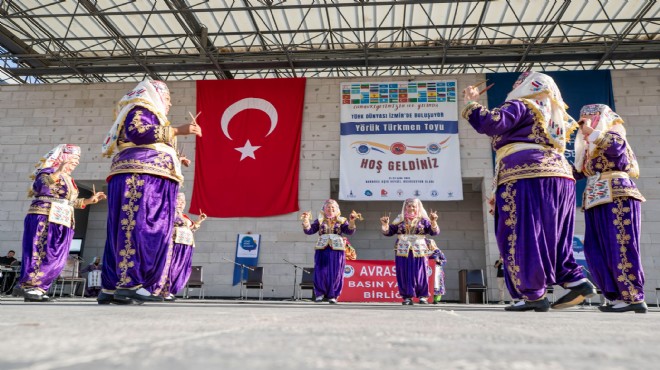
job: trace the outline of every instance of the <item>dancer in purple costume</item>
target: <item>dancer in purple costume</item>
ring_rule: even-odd
[[[577,177],[588,177],[587,186],[583,196],[583,206],[586,224],[584,246],[585,256],[594,282],[612,304],[598,307],[602,312],[629,312],[646,313],[648,309],[644,299],[644,276],[639,245],[641,233],[641,202],[646,201],[631,178],[639,178],[639,167],[635,156],[626,138],[626,131],[623,125],[624,121],[609,106],[601,104],[584,105],[581,110],[580,129],[576,137],[576,159],[574,164]]]
[[[175,295],[184,287],[190,276],[192,271],[192,258],[195,246],[194,242],[193,233],[197,231],[203,222],[208,217],[203,213],[200,214],[198,220],[194,222],[185,214],[183,213],[186,205],[185,193],[179,193],[177,197],[174,237],[174,241],[171,262],[166,282],[162,289],[161,295],[163,296],[165,301],[171,302],[176,300]]]
[[[117,107],[117,117],[103,144],[102,152],[105,157],[113,157],[108,182],[109,195],[106,245],[103,259],[102,290],[98,298],[99,304],[115,303],[120,304],[148,301],[163,301],[159,291],[150,292],[144,288],[164,283],[171,261],[176,198],[183,177],[181,173],[181,164],[188,166],[191,161],[177,152],[176,135],[202,135],[201,128],[194,122],[176,127],[171,126],[166,116],[171,106],[169,90],[164,82],[147,80],[140,83],[120,100]]]
[[[320,302],[326,297],[331,304],[336,304],[343,286],[345,262],[346,258],[345,253],[347,239],[341,235],[352,235],[356,228],[355,222],[360,216],[353,210],[348,219],[341,217],[339,206],[335,200],[328,199],[324,204],[318,218],[310,223],[311,212],[304,212],[301,216],[304,234],[310,235],[318,233],[319,238],[316,244],[314,271],[314,293],[316,302]]]
[[[388,236],[397,235],[398,239],[395,245],[395,259],[396,275],[399,293],[403,299],[402,305],[413,305],[413,298],[418,297],[420,304],[428,304],[429,287],[427,274],[428,258],[439,258],[441,252],[434,243],[430,243],[426,235],[438,235],[440,231],[437,221],[438,217],[436,212],[427,213],[419,199],[413,198],[404,201],[401,212],[390,225],[388,215],[380,218],[383,235]]]
[[[581,269],[574,259],[572,246],[575,206],[575,182],[570,165],[563,154],[570,134],[577,128],[577,124],[566,112],[566,106],[554,81],[549,76],[535,72],[525,72],[517,80],[503,105],[490,110],[476,102],[480,94],[476,86],[469,86],[464,91],[465,107],[461,114],[478,132],[490,136],[493,148],[496,152],[496,165],[493,188],[496,234],[499,249],[504,261],[507,287],[512,297],[521,301],[505,308],[508,311],[549,311],[550,305],[546,297],[546,287],[559,283],[571,291],[551,305],[556,309],[571,307],[596,294],[595,288],[584,276]]]
[[[32,175],[33,183],[28,196],[34,198],[27,213],[24,223],[22,267],[19,283],[26,301],[35,302],[42,302],[50,300],[46,294],[52,283],[59,275],[65,266],[74,232],[75,223],[73,208],[81,209],[107,198],[103,192],[97,192],[90,198],[78,198],[79,191],[71,174],[79,163],[81,149],[76,145],[60,144],[43,157]]]

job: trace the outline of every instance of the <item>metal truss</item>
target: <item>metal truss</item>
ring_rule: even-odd
[[[660,68],[660,6],[657,1],[629,0],[497,0],[465,1],[429,0],[409,1],[337,0],[31,0],[0,0],[0,83],[36,83],[134,81],[147,77],[167,80],[284,77],[341,77],[418,75],[522,71],[527,69],[554,70],[644,68]]]

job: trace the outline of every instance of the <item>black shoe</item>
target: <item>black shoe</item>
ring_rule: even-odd
[[[28,290],[23,292],[24,301],[27,302],[46,302],[48,301],[48,297],[43,294],[37,294],[32,291],[34,290]],[[43,298],[46,297],[46,299]]]
[[[163,297],[150,295],[149,296],[145,296],[138,294],[136,290],[128,289],[117,289],[115,292],[114,299],[124,301],[133,300],[143,302],[163,302]]]
[[[504,308],[507,311],[521,312],[534,310],[536,312],[547,312],[550,308],[550,304],[547,298],[543,298],[543,299],[535,301],[527,301],[522,305],[511,305]]]
[[[23,297],[24,293],[23,289],[18,285],[16,285],[12,290],[12,291],[11,295],[14,297]]]
[[[614,305],[599,306],[598,309],[602,312],[614,312],[619,313],[624,312],[647,313],[648,307],[644,301],[640,303],[630,304],[624,307],[618,308],[614,308]]]
[[[131,304],[136,303],[135,301],[131,299],[127,300],[123,300],[115,299],[114,295],[103,292],[100,292],[98,296],[97,295],[97,300],[98,304],[103,305],[113,304],[122,305],[127,305]]]
[[[407,298],[403,300],[402,305],[413,305],[413,303],[412,299],[408,298]]]
[[[571,290],[565,295],[558,299],[551,307],[554,309],[562,309],[571,307],[577,305],[581,303],[587,298],[592,297],[596,295],[596,288],[590,281],[586,281],[576,286],[567,288]]]

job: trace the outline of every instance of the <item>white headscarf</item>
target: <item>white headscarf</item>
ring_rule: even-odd
[[[562,98],[560,91],[552,78],[544,74],[530,71],[522,74],[515,83],[513,89],[508,95],[506,100],[522,99],[534,106],[535,110],[534,114],[541,122],[546,136],[552,145],[562,153],[565,151],[567,142],[571,134],[577,127],[577,123],[566,111],[567,107]]]
[[[608,106],[604,104],[592,104],[581,107],[580,115],[593,116],[598,114],[598,119],[592,119],[591,126],[594,130],[603,132],[610,131],[615,131],[625,139],[626,135],[626,131],[623,126],[624,120]],[[578,172],[582,172],[586,153],[588,148],[590,157],[596,149],[595,145],[591,146],[586,140],[581,130],[579,130],[575,139],[575,157],[574,166]]]
[[[64,162],[71,156],[75,156],[80,157],[81,153],[81,150],[79,146],[70,144],[59,144],[42,157],[39,162],[35,166],[36,168],[30,176],[30,180],[34,181],[41,170],[49,168],[58,168],[62,162]],[[33,197],[35,194],[31,184],[28,190],[28,197]]]
[[[80,157],[81,153],[81,150],[79,146],[70,144],[59,144],[42,157],[35,167],[37,167],[30,176],[31,179],[34,180],[39,171],[48,168],[52,168],[59,167],[62,162],[66,161],[68,156],[76,156]]]
[[[170,125],[165,115],[166,109],[164,95],[170,95],[166,85],[161,81],[146,80],[141,82],[134,88],[120,99],[116,108],[117,113],[115,120],[102,145],[102,154],[107,157],[111,156],[116,148],[119,133],[122,128],[127,115],[134,107],[139,106],[144,107],[157,116],[161,125],[165,126]]]
[[[418,221],[422,219],[429,219],[428,215],[421,201],[417,198],[407,198],[403,203],[401,212],[395,219],[391,224],[398,224],[404,221],[405,217],[406,205],[410,203],[416,204],[418,210],[417,215],[414,221]]]

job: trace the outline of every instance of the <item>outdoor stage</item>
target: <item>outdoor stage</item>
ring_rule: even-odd
[[[476,305],[452,304],[403,306],[397,303],[342,303],[335,305],[305,302],[212,300],[179,300],[174,303],[145,304],[141,306],[98,306],[93,299],[63,299],[53,303],[24,303],[15,298],[0,301],[1,327],[4,334],[1,369],[177,369],[417,369],[421,368],[468,369],[653,369],[660,360],[657,345],[660,341],[660,311],[653,306],[648,314],[604,314],[591,307],[541,313],[506,313],[501,305]]]

